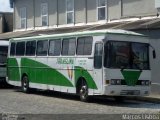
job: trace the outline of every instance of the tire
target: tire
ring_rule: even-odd
[[[29,93],[29,81],[28,76],[23,76],[22,81],[22,92],[27,93]]]
[[[88,92],[88,88],[87,83],[83,80],[80,85],[79,90],[80,100],[83,102],[88,102],[89,100]]]

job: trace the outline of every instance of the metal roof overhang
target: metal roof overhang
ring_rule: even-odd
[[[154,19],[139,20],[133,21],[118,22],[110,23],[103,24],[93,25],[77,26],[73,27],[57,28],[51,29],[40,30],[24,31],[15,32],[11,32],[0,34],[0,38],[1,40],[4,39],[16,38],[23,37],[37,36],[45,34],[45,35],[58,34],[65,33],[78,32],[88,30],[94,30],[111,29],[120,29],[129,30],[131,31],[145,29],[143,30],[155,29],[159,29],[160,27],[160,18],[156,18]]]

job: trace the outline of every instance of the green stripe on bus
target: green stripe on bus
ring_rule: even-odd
[[[12,58],[8,59],[8,68],[9,66],[8,71],[8,79],[11,80],[16,81],[20,81],[20,73],[17,60],[15,58]]]
[[[8,77],[9,75],[9,80],[13,80],[20,81],[20,75],[19,68],[21,71],[21,77],[24,73],[27,74],[31,83],[36,83],[52,85],[65,86],[69,87],[73,87],[74,86],[69,79],[68,80],[65,76],[55,69],[52,68],[42,63],[38,62],[37,61],[26,58],[22,58],[21,61],[21,65],[20,69],[17,63],[17,60],[14,58],[10,58],[8,64],[9,68],[10,71]],[[96,83],[94,81],[92,77],[88,71],[81,67],[76,66],[74,71],[75,73],[75,79],[77,83],[78,78],[83,77],[85,78],[89,88],[93,89],[97,89]],[[14,72],[11,71],[15,70],[14,71]],[[16,75],[15,73],[16,71]]]
[[[73,84],[62,74],[55,69],[52,68],[44,64],[30,59],[24,58],[22,58],[21,61],[21,65],[23,66],[21,70],[21,73],[25,73],[28,74],[29,78],[29,80],[33,83],[38,83],[52,85],[65,86],[69,87],[73,87]]]
[[[121,71],[121,72],[128,86],[135,86],[136,85],[141,74],[141,71],[134,71],[125,70]]]
[[[20,74],[19,68],[21,71],[22,76],[24,73],[27,74],[31,83],[38,83],[52,85],[57,85],[62,86],[73,87],[73,85],[66,77],[56,70],[44,64],[30,59],[24,58],[21,59],[21,67],[19,66],[18,65],[16,58],[12,58],[8,59],[8,74],[9,80],[17,81],[21,81]]]
[[[81,77],[83,77],[86,81],[89,88],[94,89],[98,89],[95,82],[89,72],[83,68],[78,66],[75,66],[75,79],[77,84],[78,79]]]

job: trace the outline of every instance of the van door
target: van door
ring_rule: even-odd
[[[94,59],[94,71],[93,69],[94,76],[94,80],[97,86],[97,90],[94,90],[94,94],[100,94],[102,92],[103,86],[103,43],[101,42],[97,42],[96,44],[95,42],[95,46]]]

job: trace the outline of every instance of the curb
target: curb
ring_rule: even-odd
[[[134,100],[146,102],[159,103],[160,103],[160,98],[152,97],[127,97],[127,99],[132,100]]]

